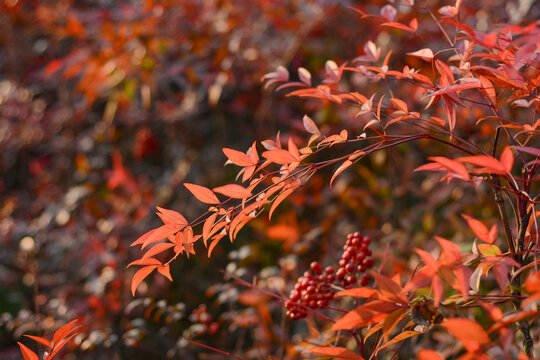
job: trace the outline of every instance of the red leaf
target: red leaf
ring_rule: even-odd
[[[441,300],[443,295],[444,295],[444,284],[441,278],[437,275],[435,275],[432,280],[432,282],[431,286],[433,294],[434,302],[434,306],[437,307],[439,306]]]
[[[230,185],[221,186],[213,189],[214,192],[227,196],[231,198],[242,199],[244,199],[250,196],[252,196],[252,193],[250,192],[245,188],[240,185],[236,184],[228,184]]]
[[[22,354],[25,360],[39,360],[39,357],[31,350],[20,342],[16,342],[19,346]]]
[[[336,359],[351,360],[361,360],[365,358],[357,354],[352,351],[342,347],[326,346],[324,347],[318,346],[304,351],[301,353],[310,353],[318,355],[326,356],[331,357]]]
[[[485,170],[485,172],[494,174],[503,175],[507,175],[507,169],[495,158],[490,156],[484,155],[477,155],[475,156],[462,157],[455,160],[465,163],[467,163],[478,166]]]
[[[503,319],[503,313],[501,309],[493,304],[488,302],[483,301],[479,301],[480,304],[487,312],[489,314],[493,321],[497,322]]]
[[[513,166],[514,158],[512,151],[510,147],[511,146],[506,146],[501,154],[500,158],[500,162],[507,172],[510,173]]]
[[[220,202],[216,195],[209,189],[205,187],[199,185],[188,183],[184,183],[183,185],[200,201],[207,204],[219,204]],[[244,155],[246,154],[241,153]]]
[[[464,342],[470,341],[471,342],[475,342],[483,345],[485,344],[489,344],[491,341],[489,337],[480,324],[472,320],[467,319],[463,318],[451,318],[446,320],[442,323],[450,333],[456,338]]]
[[[47,357],[45,360],[49,360],[53,358],[70,340],[78,334],[78,331],[72,334],[59,344],[59,346],[55,345],[55,346],[52,351]],[[80,327],[78,327],[73,330],[76,330]]]
[[[390,27],[402,30],[411,32],[415,32],[417,30],[413,28],[403,24],[395,22],[386,22],[379,25],[380,26]]]
[[[439,266],[435,258],[429,253],[421,249],[415,248],[414,250],[422,259],[427,268],[428,268],[434,273],[438,272]]]
[[[229,160],[236,165],[241,166],[243,167],[256,165],[250,157],[246,154],[242,152],[232,149],[227,148],[223,148],[222,150]]]
[[[426,349],[422,349],[417,353],[418,360],[443,360],[443,359],[439,353],[433,350]]]
[[[53,346],[55,346],[64,338],[71,332],[73,327],[77,321],[78,320],[74,320],[66,324],[57,330],[53,336]]]
[[[492,244],[495,240],[497,235],[496,231],[496,227],[489,231],[485,225],[480,221],[469,216],[463,213],[462,216],[467,222],[479,240]]]
[[[512,148],[516,149],[516,150],[525,152],[535,156],[540,157],[540,148],[530,147],[516,146],[512,146]],[[537,120],[540,121],[540,118]]]
[[[428,159],[435,162],[440,164],[452,172],[458,175],[462,178],[466,180],[470,180],[470,176],[469,173],[463,164],[455,160],[450,159],[443,157],[429,157]]]
[[[49,340],[42,337],[35,336],[29,335],[22,335],[29,338],[49,348],[51,347]]]
[[[458,246],[446,239],[436,236],[435,237],[442,249],[441,254],[441,261],[452,264],[453,263],[461,263],[462,256],[461,255],[461,251]]]
[[[157,268],[158,268],[158,266],[152,265],[150,266],[146,266],[137,271],[133,277],[131,287],[133,297],[134,296],[137,288],[142,281],[153,271]]]
[[[301,160],[300,159],[293,156],[289,151],[282,149],[273,149],[275,150],[271,150],[263,152],[262,156],[272,162],[278,164],[287,165],[295,162],[299,162]]]

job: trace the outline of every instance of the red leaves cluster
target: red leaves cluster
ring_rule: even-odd
[[[63,326],[54,333],[52,342],[45,338],[31,335],[23,335],[35,341],[44,346],[48,349],[47,354],[43,358],[43,360],[52,360],[69,341],[78,334],[80,330],[80,326],[75,326],[77,319]],[[31,350],[22,343],[18,342],[22,354],[25,360],[39,360],[40,358],[35,352]]]

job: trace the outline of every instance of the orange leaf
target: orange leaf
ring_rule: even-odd
[[[215,247],[223,237],[225,237],[226,234],[224,233],[220,233],[213,237],[213,241],[210,245],[208,249],[208,257],[210,258],[212,252]]]
[[[210,232],[213,226],[218,215],[217,211],[215,213],[209,216],[205,221],[203,226],[203,230],[202,234],[204,243],[207,248],[207,241],[210,236]]]
[[[443,324],[450,333],[456,338],[464,342],[469,341],[475,342],[481,344],[489,344],[491,341],[489,337],[480,324],[472,320],[464,318],[452,318],[444,320]]]
[[[256,162],[255,162],[246,154],[242,152],[232,149],[227,148],[223,148],[222,150],[229,160],[236,165],[241,166],[243,167],[256,165]]]
[[[409,113],[407,105],[403,100],[395,98],[391,98],[390,100],[393,105],[399,110],[405,113]]]
[[[396,310],[389,315],[387,316],[383,322],[383,335],[384,341],[387,341],[388,337],[391,332],[399,322],[404,316],[407,311],[410,309],[406,308],[401,308]]]
[[[185,225],[170,224],[166,224],[158,228],[146,239],[141,248],[144,249],[148,245],[162,240],[169,237],[177,232],[182,229]]]
[[[335,294],[335,296],[349,296],[362,298],[375,299],[380,299],[380,295],[379,291],[373,288],[363,287],[359,288],[354,288],[341,291]]]
[[[250,192],[245,188],[240,185],[236,184],[228,184],[230,185],[221,186],[213,189],[214,192],[227,196],[231,198],[242,199],[244,199],[250,196],[252,196],[252,193]]]
[[[134,246],[145,243],[148,238],[150,238],[157,229],[152,229],[154,230],[151,230],[141,236],[135,241],[129,246]]]
[[[170,281],[172,282],[173,280],[170,273],[170,266],[171,265],[167,264],[157,268],[158,272],[164,276]]]
[[[431,62],[434,56],[434,55],[431,49],[427,48],[425,48],[415,52],[409,53],[407,53],[407,55],[414,56],[426,61]]]
[[[159,267],[155,265],[150,265],[152,266],[146,266],[137,271],[134,276],[132,280],[131,288],[132,292],[132,295],[135,296],[135,292],[140,283],[154,270]]]
[[[406,339],[415,336],[419,334],[422,334],[422,332],[414,331],[404,331],[392,339],[392,340],[376,349],[375,354],[376,354],[382,349],[388,346]]]
[[[134,266],[134,265],[141,266],[152,265],[156,265],[160,266],[162,265],[160,261],[154,258],[147,257],[149,258],[139,259],[134,261],[130,263],[127,267]]]
[[[31,350],[20,342],[16,342],[19,346],[22,354],[25,360],[39,360],[39,357]]]
[[[142,259],[149,258],[162,252],[174,246],[175,246],[175,244],[168,242],[164,242],[166,243],[160,243],[155,245],[151,248],[143,255]]]
[[[160,207],[156,207],[158,210],[162,215],[163,216],[160,216],[164,221],[165,224],[169,223],[173,224],[182,225],[187,225],[188,223],[184,216],[183,216],[179,213],[175,211],[166,209]],[[167,218],[167,222],[163,219]]]
[[[422,349],[418,352],[417,356],[418,360],[443,360],[443,359],[439,353],[433,350],[426,349]]]
[[[372,270],[371,274],[376,282],[383,297],[389,301],[397,303],[406,304],[408,303],[407,299],[403,293],[401,286],[395,282],[391,279],[376,272]]]
[[[293,187],[283,191],[272,200],[272,204],[270,209],[269,212],[269,218],[271,218],[273,213],[279,204],[287,198],[298,186],[294,186],[296,187]]]
[[[540,272],[532,272],[528,277],[525,283],[525,287],[528,293],[532,294],[538,292],[540,292]]]
[[[272,162],[277,164],[286,165],[296,162],[300,162],[300,159],[295,157],[295,156],[288,151],[283,149],[273,149],[275,150],[271,150],[263,152],[262,156]]]
[[[219,204],[220,202],[216,195],[209,189],[205,187],[199,185],[188,183],[184,183],[184,186],[200,201],[207,204]]]
[[[336,359],[351,360],[361,360],[365,358],[357,354],[352,351],[342,347],[326,346],[324,347],[319,346],[303,351],[302,353],[308,352],[313,354],[331,357]]]
[[[353,164],[352,161],[348,160],[345,160],[334,173],[330,181],[330,186],[332,186],[332,184],[335,178],[342,172]]]
[[[309,133],[314,134],[320,135],[320,132],[317,126],[313,121],[311,118],[306,115],[304,115],[303,119],[303,123],[304,127]]]
[[[331,326],[331,330],[334,331],[347,329],[360,328],[375,324],[385,319],[388,315],[390,313],[399,308],[399,306],[389,302],[377,300],[362,305],[349,312]]]

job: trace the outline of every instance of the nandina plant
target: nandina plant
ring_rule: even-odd
[[[462,213],[463,221],[471,230],[467,243],[456,244],[450,234],[433,238],[440,251],[428,251],[432,244],[414,250],[416,260],[407,267],[388,266],[398,261],[386,252],[370,258],[369,242],[360,232],[347,238],[338,270],[314,262],[287,297],[275,294],[291,320],[298,320],[307,316],[322,319],[328,323],[324,344],[304,351],[340,359],[376,358],[383,350],[397,353],[408,342],[420,359],[458,358],[465,359],[487,359],[493,357],[534,357],[534,338],[538,331],[533,325],[538,315],[536,305],[540,295],[540,275],[537,271],[537,213],[540,152],[538,144],[540,65],[539,24],[499,25],[487,31],[474,28],[475,13],[459,0],[454,5],[433,9],[405,0],[376,9],[375,4],[351,9],[363,21],[371,21],[384,35],[409,38],[437,40],[396,56],[389,47],[367,41],[362,55],[348,62],[328,61],[318,80],[304,67],[298,68],[298,80],[291,80],[288,69],[282,66],[264,76],[265,87],[277,85],[276,92],[288,91],[287,95],[334,105],[340,112],[362,126],[362,131],[353,133],[351,128],[327,133],[308,114],[302,118],[306,136],[302,144],[295,138],[278,135],[272,139],[254,143],[245,151],[223,148],[228,163],[240,168],[237,182],[212,188],[190,183],[183,184],[199,201],[209,205],[207,212],[190,221],[177,211],[159,208],[157,214],[165,224],[139,237],[132,245],[144,251],[142,257],[129,265],[140,267],[131,280],[133,295],[144,279],[155,271],[171,280],[170,265],[182,255],[193,256],[202,241],[209,256],[224,237],[234,241],[241,229],[253,219],[266,212],[270,218],[279,205],[317,173],[329,168],[334,170],[328,184],[370,155],[403,144],[425,143],[442,145],[446,156],[429,153],[424,164],[415,170],[440,173],[440,180],[457,187],[492,188],[493,203],[500,217],[494,222]],[[350,302],[336,300],[353,298],[354,307]]]

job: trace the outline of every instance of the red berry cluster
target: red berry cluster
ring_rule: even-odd
[[[312,262],[310,265],[312,272],[306,271],[303,276],[298,279],[293,290],[290,292],[289,299],[285,304],[287,311],[287,316],[294,320],[302,318],[307,315],[304,309],[305,307],[314,309],[319,308],[326,307],[335,294],[331,286],[335,279],[334,269],[330,266],[326,267],[323,272],[322,266],[317,262]]]
[[[212,315],[207,311],[206,305],[202,304],[196,309],[194,309],[189,318],[191,322],[202,325],[204,326],[201,329],[201,333],[207,333],[211,335],[215,334],[219,329],[219,324],[213,321],[214,319]]]
[[[289,300],[285,304],[288,317],[295,320],[305,317],[307,315],[306,308],[310,308],[314,309],[326,307],[331,299],[334,297],[334,290],[331,285],[335,282],[343,287],[348,288],[356,286],[359,282],[361,286],[366,286],[371,278],[369,274],[360,275],[367,270],[373,267],[374,263],[371,250],[368,248],[371,241],[369,237],[365,237],[357,232],[348,235],[346,243],[343,248],[343,253],[339,263],[339,269],[334,274],[334,267],[328,266],[323,270],[322,266],[317,262],[312,262],[310,265],[312,272],[306,271],[303,276],[299,278],[289,296]]]
[[[356,232],[348,235],[346,243],[343,248],[343,252],[342,257],[339,262],[339,268],[336,273],[336,279],[340,282],[343,287],[348,287],[355,286],[359,282],[361,286],[366,286],[371,278],[369,274],[365,274],[360,278],[361,274],[374,266],[374,259],[371,257],[372,253],[368,248],[371,241],[369,237],[365,237]]]

